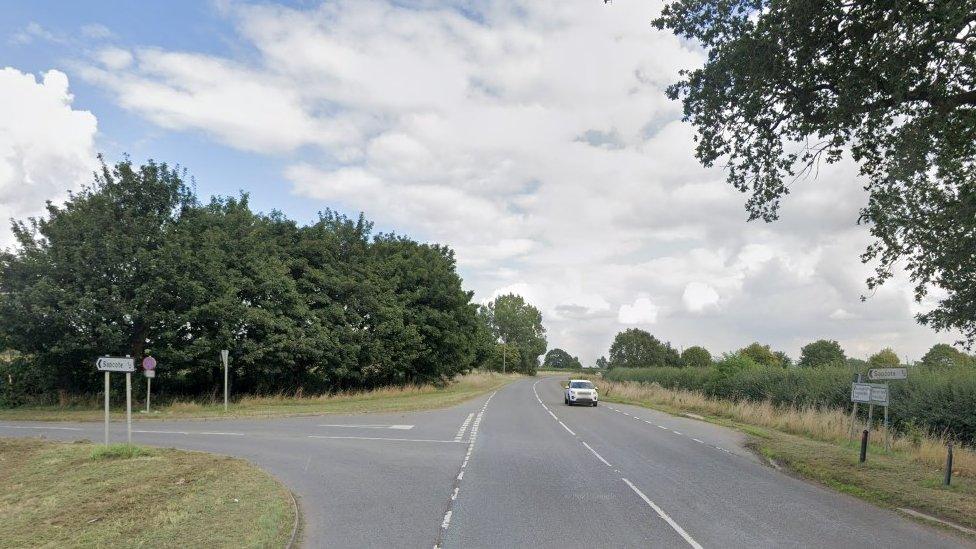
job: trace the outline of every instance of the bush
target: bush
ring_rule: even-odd
[[[604,376],[609,380],[655,383],[669,389],[680,389],[700,392],[709,397],[735,401],[770,402],[775,406],[801,408],[810,407],[850,409],[850,384],[857,374],[848,366],[827,366],[816,368],[785,368],[760,366],[739,354],[727,354],[712,368],[659,368],[613,369]],[[893,428],[902,432],[920,429],[937,436],[947,435],[969,444],[976,443],[976,369],[963,367],[949,369],[916,367],[911,369],[907,380],[890,382],[891,400],[890,415]]]

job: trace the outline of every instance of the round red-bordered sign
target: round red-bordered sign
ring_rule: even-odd
[[[143,359],[142,363],[142,367],[146,370],[152,370],[156,367],[157,363],[156,359],[151,356],[148,356]]]

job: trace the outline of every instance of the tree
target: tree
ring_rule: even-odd
[[[221,348],[231,350],[231,380],[236,394],[303,390],[322,392],[407,384],[441,383],[491,357],[494,344],[456,270],[454,255],[449,248],[390,234],[372,235],[372,224],[361,215],[354,220],[327,210],[311,225],[299,226],[279,213],[264,215],[251,212],[247,197],[216,198],[202,205],[184,181],[183,172],[152,162],[137,168],[127,160],[110,167],[104,165],[93,183],[70,197],[63,206],[48,205],[48,216],[13,224],[19,249],[0,253],[0,348],[20,351],[19,360],[4,369],[8,377],[17,376],[18,393],[94,393],[101,385],[92,363],[101,354],[128,354],[138,360],[150,353],[159,360],[158,383],[171,395],[208,393],[221,387],[223,375],[216,359]]]
[[[492,347],[491,355],[488,360],[486,366],[489,370],[501,372],[509,372],[518,371],[522,368],[523,360],[518,347],[513,344],[494,343]]]
[[[546,353],[544,358],[543,367],[549,369],[581,369],[582,365],[577,357],[572,356],[564,350],[559,348],[554,348]]]
[[[868,358],[869,365],[873,368],[898,367],[901,362],[897,354],[890,348],[885,348]]]
[[[671,347],[670,343],[663,343],[646,331],[636,328],[631,328],[617,334],[609,350],[609,361],[608,366],[612,368],[621,367],[642,367],[681,366],[681,360],[677,351]]]
[[[941,343],[933,346],[921,359],[922,364],[928,367],[937,368],[944,368],[963,365],[968,366],[973,365],[973,358],[948,344]]]
[[[711,365],[712,361],[711,355],[705,348],[698,346],[693,346],[684,350],[681,354],[681,361],[684,366],[693,367],[706,367]]]
[[[602,357],[598,358],[595,364],[596,368],[601,369],[608,369],[609,367],[609,363],[605,356],[600,356]]]
[[[803,346],[801,350],[801,355],[798,364],[801,367],[815,367],[829,365],[837,365],[844,364],[847,359],[843,350],[837,341],[821,339]]]
[[[519,350],[519,360],[511,370],[533,375],[538,367],[539,358],[545,351],[547,345],[541,312],[536,308],[528,303],[520,296],[513,294],[507,294],[498,297],[479,309],[479,313],[490,330],[495,340],[512,345]]]
[[[762,366],[779,367],[784,367],[788,366],[788,358],[782,353],[772,351],[769,345],[763,345],[757,342],[755,342],[740,350],[737,354],[749,359],[755,363]]]
[[[770,0],[678,0],[668,3],[653,25],[702,44],[708,54],[702,68],[682,72],[683,79],[667,89],[670,98],[683,100],[685,120],[692,122],[698,132],[696,156],[705,166],[726,165],[729,184],[749,196],[746,205],[750,219],[776,220],[780,202],[794,182],[816,173],[821,162],[834,163],[849,153],[858,164],[869,196],[858,221],[869,224],[875,240],[862,255],[863,262],[875,262],[875,272],[866,283],[872,290],[893,276],[895,263],[903,258],[919,301],[934,287],[945,292],[937,307],[916,319],[939,330],[960,329],[970,345],[976,340],[972,276],[976,269],[976,172],[973,168],[976,146],[976,11],[969,2],[890,2],[870,0],[855,3]]]

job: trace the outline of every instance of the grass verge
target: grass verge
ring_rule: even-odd
[[[471,373],[460,377],[444,386],[426,385],[378,389],[373,391],[343,393],[331,395],[309,396],[280,394],[269,396],[246,396],[231,402],[228,411],[224,412],[222,401],[175,401],[153,410],[151,414],[132,412],[137,419],[198,419],[295,416],[329,413],[398,412],[448,407],[498,388],[520,376],[489,373]],[[52,406],[0,409],[0,420],[71,421],[97,421],[103,418],[103,410],[97,403],[89,406],[56,407]],[[114,403],[113,419],[122,419],[124,414],[118,412],[119,403]]]
[[[169,449],[151,449],[122,444],[106,448],[87,443],[57,443],[31,439],[0,439],[0,547],[268,547],[283,547],[289,540],[295,517],[290,494],[275,479],[245,461],[227,457]]]
[[[885,450],[882,444],[871,444],[866,464],[858,463],[858,442],[848,440],[849,417],[839,410],[777,408],[768,403],[734,402],[707,398],[697,392],[665,389],[655,384],[603,381],[603,400],[654,408],[673,414],[695,413],[712,422],[739,429],[751,436],[749,445],[757,452],[797,475],[885,507],[907,507],[971,528],[976,528],[976,453],[961,448],[956,450],[953,482],[949,488],[942,485],[945,451],[942,440],[927,438],[893,437],[892,450]],[[871,433],[871,440],[882,441],[882,433],[876,430]]]

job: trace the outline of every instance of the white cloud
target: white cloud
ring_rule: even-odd
[[[58,200],[90,178],[95,165],[94,137],[97,129],[96,118],[88,111],[73,110],[67,75],[54,69],[44,74],[39,83],[33,75],[9,68],[0,69],[0,217],[5,225],[0,232],[0,247],[9,247],[14,243],[6,221],[12,217],[18,219],[42,213],[45,200]]]
[[[624,304],[620,306],[618,314],[618,322],[625,325],[642,324],[653,324],[657,322],[658,315],[660,308],[653,303],[648,297],[639,297],[631,304]]]
[[[585,2],[492,0],[456,9],[449,4],[337,0],[310,9],[228,3],[223,10],[236,24],[247,55],[224,56],[140,47],[101,51],[82,72],[83,77],[115,94],[121,106],[167,129],[201,132],[228,146],[287,159],[285,174],[297,196],[364,212],[386,227],[454,246],[465,282],[480,299],[515,290],[543,310],[551,342],[590,362],[605,351],[615,332],[632,323],[654,324],[656,335],[680,345],[703,344],[718,353],[759,339],[794,353],[809,340],[827,336],[850,344],[852,354],[893,339],[916,353],[937,338],[913,323],[910,296],[903,285],[894,285],[861,304],[867,270],[857,260],[867,240],[865,227],[856,227],[857,209],[866,200],[854,165],[847,161],[822,168],[817,179],[794,184],[778,224],[745,223],[744,198],[725,183],[721,169],[703,169],[694,158],[694,130],[680,121],[681,108],[663,93],[681,69],[701,64],[702,51],[646,24],[661,6],[645,2]],[[838,310],[849,311],[859,322],[838,322],[830,316]]]
[[[687,310],[693,312],[700,312],[708,308],[717,305],[719,301],[719,294],[710,284],[694,281],[686,284],[683,294],[682,299]]]

